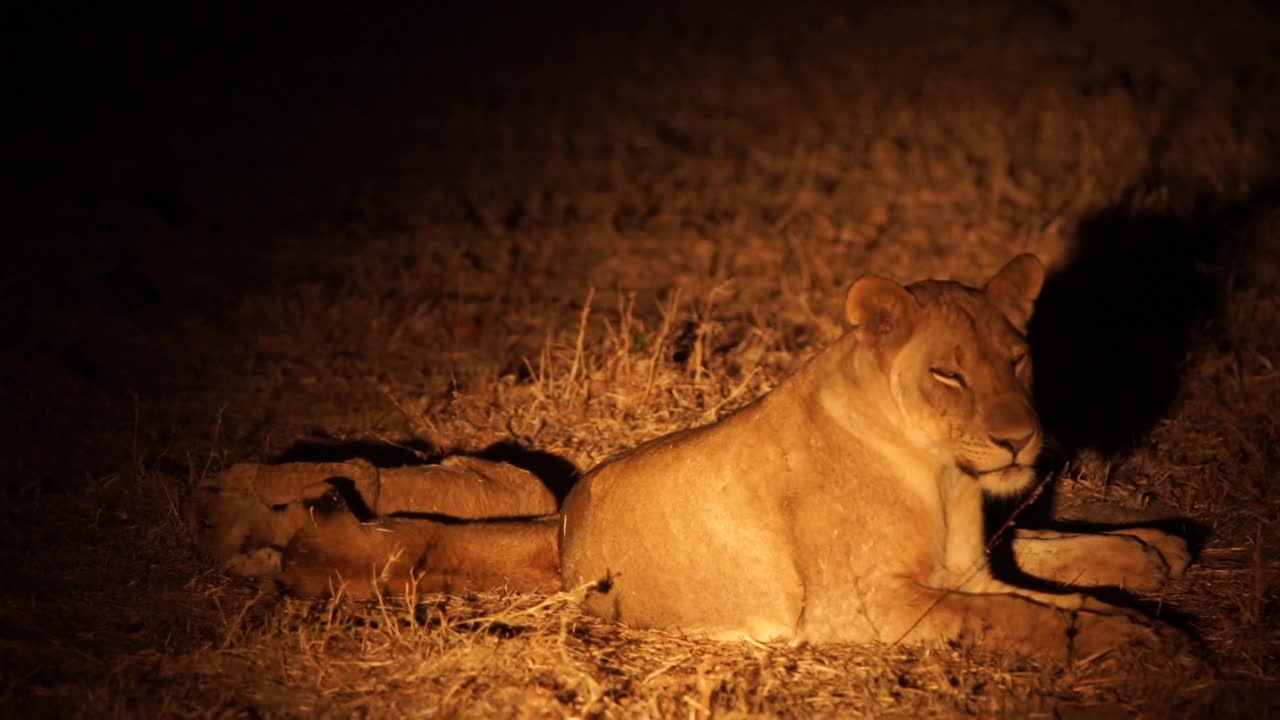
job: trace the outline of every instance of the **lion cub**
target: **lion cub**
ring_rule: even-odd
[[[844,308],[851,331],[768,394],[719,422],[656,439],[592,469],[574,488],[555,516],[546,501],[516,469],[470,466],[478,482],[445,484],[434,494],[403,474],[383,481],[367,466],[356,490],[394,512],[413,511],[394,497],[432,498],[426,512],[470,519],[460,523],[392,516],[362,524],[348,514],[310,517],[279,512],[324,489],[324,471],[295,466],[252,467],[256,481],[203,487],[193,514],[224,561],[255,552],[276,553],[260,570],[299,592],[322,593],[341,584],[358,597],[380,584],[389,592],[500,587],[534,590],[570,588],[605,579],[584,601],[587,611],[633,625],[676,629],[722,639],[883,642],[971,639],[992,647],[1057,658],[1099,652],[1128,641],[1171,632],[1143,616],[1077,592],[1047,592],[1015,587],[991,576],[984,533],[983,497],[1025,494],[1032,484],[1043,435],[1030,399],[1031,375],[1025,331],[1045,275],[1039,259],[1023,254],[1011,261],[981,289],[931,279],[905,287],[872,275],[853,283]],[[1151,589],[1184,571],[1190,557],[1182,539],[1146,529],[1091,535],[1019,530],[1012,543],[1015,557],[1023,572],[1056,582]],[[256,518],[228,524],[227,514]],[[490,511],[475,522],[476,506]]]

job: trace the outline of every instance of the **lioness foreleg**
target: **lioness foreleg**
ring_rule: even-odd
[[[1154,591],[1168,580],[1181,576],[1191,560],[1186,540],[1153,528],[1127,528],[1103,533],[1068,533],[1049,530],[1019,529],[1011,544],[1018,569],[1030,575],[1067,585],[1090,586],[1114,586],[1137,591]]]

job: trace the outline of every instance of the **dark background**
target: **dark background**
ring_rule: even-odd
[[[1033,328],[1039,405],[1061,460],[1092,459],[1076,492],[1129,505],[1156,505],[1206,526],[1209,550],[1178,601],[1197,617],[1209,657],[1221,671],[1188,705],[1210,713],[1235,697],[1264,706],[1275,670],[1275,501],[1278,337],[1276,179],[1280,169],[1280,40],[1274,3],[974,3],[432,4],[386,12],[305,8],[23,6],[4,10],[5,223],[0,269],[0,463],[7,590],[0,612],[5,706],[62,715],[101,705],[119,713],[158,714],[170,699],[188,710],[215,705],[204,675],[160,672],[174,658],[201,658],[224,630],[210,600],[242,594],[194,555],[174,510],[195,477],[241,459],[271,459],[299,440],[418,439],[474,451],[511,436],[510,425],[467,404],[532,380],[523,362],[576,324],[588,286],[600,289],[599,308],[634,290],[641,321],[658,326],[660,299],[679,286],[692,304],[664,365],[684,373],[700,318],[716,316],[719,333],[708,367],[726,388],[738,387],[750,356],[772,383],[836,334],[843,288],[865,271],[904,281],[941,275],[977,284],[1016,252],[1035,250],[1054,268]],[[684,408],[675,393],[658,396],[611,433],[599,434],[594,415],[552,414],[534,447],[585,467],[655,429],[701,419],[727,392]],[[262,671],[226,672],[217,697],[234,711],[290,712],[248,691]],[[1119,673],[1106,686],[1124,707],[1160,707],[1143,682]],[[1078,689],[1036,685],[1025,711],[1081,698]],[[711,310],[709,288],[736,282]],[[795,711],[785,695],[758,707]],[[387,389],[414,409],[387,409]],[[757,380],[742,402],[768,388]]]

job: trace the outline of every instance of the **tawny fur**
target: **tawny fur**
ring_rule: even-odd
[[[385,518],[364,525],[348,514],[313,517],[297,509],[316,483],[300,476],[272,485],[283,505],[264,501],[264,485],[212,488],[199,512],[205,547],[221,559],[240,553],[244,567],[264,567],[254,552],[267,544],[281,551],[279,567],[264,566],[297,593],[325,594],[340,586],[360,598],[380,588],[454,591],[504,586],[516,590],[549,590],[609,578],[584,604],[590,612],[635,625],[679,629],[718,638],[803,641],[932,641],[967,638],[995,647],[1057,658],[1097,652],[1134,639],[1174,634],[1139,615],[1076,592],[1048,593],[1011,586],[991,576],[984,533],[983,495],[1013,496],[1028,491],[1042,440],[1030,398],[1031,372],[1024,333],[1045,274],[1038,260],[1028,254],[1014,259],[981,290],[938,280],[903,287],[882,278],[864,277],[848,292],[845,314],[853,329],[766,396],[720,422],[655,440],[591,470],[571,492],[559,514],[536,520],[441,523],[423,519]],[[1011,547],[1026,572],[1060,583],[1152,589],[1183,571],[1190,557],[1180,538],[1148,529],[1093,535],[1018,530]],[[550,514],[546,491],[526,472],[468,460],[448,478],[420,468],[375,483],[364,465],[356,487],[377,512],[435,512],[462,518]]]
[[[411,518],[391,518],[363,524],[347,513],[319,517],[296,535],[285,549],[279,581],[303,595],[318,596],[334,593],[338,588],[354,599],[369,599],[379,592],[399,597],[409,592],[452,592],[499,588],[521,592],[553,592],[561,589],[558,562],[558,523],[554,518],[537,521],[450,524]]]

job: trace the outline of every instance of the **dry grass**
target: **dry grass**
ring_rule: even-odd
[[[183,230],[144,206],[118,221],[142,251],[136,268],[164,299],[158,307],[134,300],[110,253],[90,248],[52,284],[21,277],[5,283],[37,309],[20,316],[19,342],[0,349],[13,372],[0,397],[14,411],[0,525],[7,588],[0,594],[0,706],[9,714],[132,716],[1089,716],[1256,715],[1277,704],[1277,457],[1280,396],[1280,220],[1273,200],[1256,194],[1275,169],[1280,69],[1265,51],[1274,21],[1261,10],[1231,3],[1209,18],[1184,7],[1122,13],[1080,2],[1068,24],[1050,12],[991,2],[963,12],[944,5],[850,13],[822,8],[751,20],[692,13],[686,23],[622,22],[629,32],[557,39],[543,64],[484,60],[452,102],[424,108],[423,93],[444,71],[395,65],[375,54],[353,60],[400,120],[334,108],[331,122],[347,134],[381,138],[321,169],[288,154],[261,180],[235,173],[233,157],[206,178],[199,163],[178,178],[199,221]],[[937,274],[975,283],[1017,251],[1032,250],[1055,264],[1069,260],[1082,219],[1118,205],[1187,218],[1196,195],[1240,211],[1216,228],[1231,248],[1203,268],[1222,301],[1199,316],[1177,362],[1177,393],[1158,419],[1111,454],[1075,456],[1058,484],[1062,507],[1093,500],[1190,517],[1207,532],[1199,563],[1160,600],[1185,611],[1203,640],[1205,665],[1151,657],[1104,657],[1072,667],[1050,667],[969,647],[729,645],[598,622],[562,596],[389,597],[370,606],[303,602],[231,581],[192,556],[177,510],[186,487],[235,460],[272,458],[301,440],[382,442],[425,454],[515,441],[585,468],[641,440],[717,418],[761,395],[840,332],[841,290],[864,271],[908,281]],[[263,217],[243,211],[255,182],[291,189]],[[301,136],[329,140],[322,118]]]

